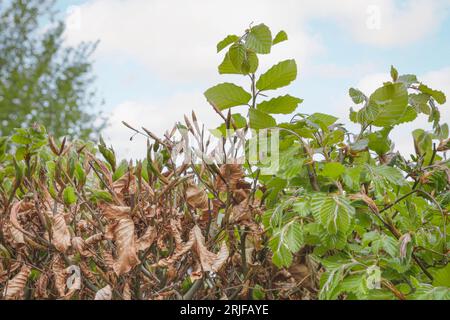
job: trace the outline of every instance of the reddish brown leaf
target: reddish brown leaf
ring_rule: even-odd
[[[59,213],[51,217],[52,223],[52,243],[59,252],[64,252],[70,247],[71,243],[71,236],[64,217],[64,213]]]
[[[5,287],[3,294],[4,299],[8,300],[15,299],[19,299],[23,298],[24,290],[29,276],[31,271],[30,267],[24,264],[18,274],[8,281]]]

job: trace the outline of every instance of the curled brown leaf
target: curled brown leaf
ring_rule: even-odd
[[[21,269],[12,279],[8,281],[5,287],[3,294],[4,299],[8,300],[15,299],[19,299],[23,298],[24,290],[29,276],[32,269],[27,265],[23,265]]]
[[[204,211],[208,211],[208,198],[207,194],[204,189],[202,189],[192,184],[190,185],[189,185],[186,191],[186,200],[187,202],[192,208],[197,209]]]
[[[114,263],[113,268],[117,275],[120,275],[128,272],[135,266],[140,263],[140,262],[137,256],[137,250],[135,237],[134,230],[135,229],[134,224],[131,218],[124,218],[115,223],[110,230],[112,232],[114,241],[115,241],[117,248],[117,257]]]
[[[52,243],[59,252],[64,252],[70,247],[71,243],[71,236],[64,217],[64,213],[59,213],[51,217],[52,223]]]
[[[222,164],[219,170],[219,174],[216,178],[216,188],[222,192],[227,191],[227,185],[231,192],[236,189],[239,182],[243,179],[244,175],[241,164]]]

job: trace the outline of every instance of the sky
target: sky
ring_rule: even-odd
[[[112,144],[118,156],[135,159],[145,156],[146,140],[138,136],[130,142],[131,131],[120,123],[125,121],[136,127],[145,127],[160,135],[193,110],[207,128],[215,128],[221,120],[205,100],[202,92],[219,82],[236,82],[248,87],[247,83],[235,75],[218,75],[217,67],[224,55],[216,53],[216,44],[228,34],[241,34],[251,24],[266,23],[274,34],[280,30],[287,31],[289,40],[274,47],[271,54],[260,58],[260,70],[264,71],[279,61],[292,58],[296,59],[299,70],[297,80],[282,92],[305,99],[296,111],[304,113],[324,112],[338,116],[341,123],[349,124],[348,113],[353,104],[348,96],[348,89],[356,86],[368,95],[389,78],[390,65],[394,65],[401,74],[416,74],[421,82],[450,95],[450,0],[413,0],[407,1],[385,0],[278,0],[220,0],[60,0],[56,2],[67,24],[65,39],[67,45],[75,45],[82,41],[100,41],[94,57],[94,72],[97,78],[96,85],[99,95],[106,103],[99,108],[109,117],[109,126],[102,134],[107,142]],[[413,152],[411,130],[419,128],[432,129],[422,116],[414,122],[396,127],[391,135],[397,149],[406,153]],[[447,122],[450,118],[450,102],[441,107],[442,119]]]

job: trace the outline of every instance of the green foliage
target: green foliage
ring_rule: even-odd
[[[66,47],[62,45],[63,40],[64,24],[58,20],[47,26],[49,20],[55,20],[53,2],[49,0],[40,1],[36,0],[24,1],[13,0],[1,4],[0,9],[0,97],[0,135],[10,135],[16,127],[28,127],[37,122],[45,126],[48,132],[57,137],[68,136],[86,138],[95,136],[100,129],[104,127],[104,121],[95,114],[90,111],[97,102],[94,91],[90,88],[93,81],[90,57],[96,45],[90,43],[82,44],[76,47]]]
[[[71,186],[67,186],[63,191],[63,198],[66,205],[70,205],[74,204],[77,200],[77,197],[74,188]]]
[[[279,96],[280,97],[273,98],[267,101],[263,101],[257,105],[257,109],[264,112],[274,114],[289,114],[296,110],[298,106],[303,100],[289,95]]]
[[[251,95],[244,90],[243,88],[238,86],[231,83],[223,83],[213,87],[209,89],[205,92],[205,96],[210,104],[214,106],[220,110],[222,110],[236,106],[244,105],[248,103],[251,99]]]
[[[248,124],[242,129],[259,129],[277,126],[281,129],[278,172],[272,176],[259,177],[265,188],[263,196],[265,211],[261,218],[268,240],[267,245],[271,250],[273,263],[280,268],[295,266],[299,257],[309,256],[323,271],[320,280],[319,299],[447,299],[450,294],[448,260],[449,237],[448,214],[450,207],[450,165],[444,154],[448,149],[448,124],[442,123],[437,105],[445,103],[446,99],[443,93],[420,82],[415,75],[401,73],[392,65],[389,79],[379,88],[367,95],[356,88],[350,88],[349,95],[357,107],[350,110],[350,120],[360,125],[358,134],[349,133],[333,115],[318,113],[308,115],[294,112],[302,100],[288,94],[257,101],[261,94],[289,85],[297,76],[297,66],[294,60],[285,60],[276,64],[258,77],[255,68],[249,71],[241,66],[250,52],[257,54],[270,52],[269,32],[263,24],[249,30],[241,37],[232,37],[233,45],[224,58],[231,56],[238,74],[250,75],[250,91],[238,104],[249,105]],[[389,138],[393,127],[415,120],[418,114],[426,114],[432,130],[419,128],[412,132],[411,138],[416,152],[408,159],[395,151],[395,143]],[[295,114],[290,122],[277,123],[270,114]],[[272,45],[288,40],[286,32],[280,31],[272,41]],[[224,62],[218,69],[224,70]]]
[[[256,83],[256,88],[261,91],[268,90],[273,90],[289,85],[292,81],[296,79],[297,73],[297,68],[295,60],[285,60],[275,65],[259,77],[258,81]]]

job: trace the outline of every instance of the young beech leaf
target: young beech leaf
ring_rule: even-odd
[[[284,95],[262,102],[257,105],[257,109],[261,111],[273,114],[289,114],[295,111],[299,103],[300,103],[304,100],[288,95]]]
[[[348,232],[355,212],[355,210],[344,196],[338,195],[326,195],[318,194],[311,199],[311,209],[316,220],[331,234],[337,234],[339,231],[344,233]]]
[[[237,70],[241,70],[242,66],[243,63],[246,58],[246,49],[243,44],[239,43],[234,43],[230,48],[228,52],[229,57],[232,64]]]
[[[236,106],[243,105],[247,104],[251,98],[251,94],[247,92],[241,87],[231,83],[222,83],[208,89],[204,94],[208,102],[212,105],[220,110],[222,110]]]
[[[367,100],[366,96],[359,90],[354,88],[350,88],[349,90],[349,94],[352,100],[355,104],[359,104]]]
[[[257,53],[266,54],[270,53],[272,44],[272,37],[270,29],[264,24],[260,24],[251,28],[246,37],[245,44],[248,49],[252,50]]]
[[[401,122],[402,117],[404,116],[407,110],[408,102],[408,91],[402,83],[387,83],[378,89],[370,96],[368,105],[358,111],[358,122],[363,123],[368,123],[378,127],[387,127],[395,125]]]
[[[217,44],[217,52],[219,52],[231,44],[239,40],[239,37],[236,35],[229,35],[226,37],[221,41]]]
[[[229,52],[227,52],[221,64],[219,65],[218,70],[219,74],[242,74],[255,73],[258,67],[259,61],[257,55],[251,51],[247,51],[246,54],[245,60],[243,60],[242,64],[240,69],[236,68],[231,61],[230,57]]]
[[[423,84],[420,84],[419,86],[419,90],[423,93],[427,94],[434,98],[439,104],[444,104],[446,101],[446,97],[444,93],[442,91],[434,90]]]
[[[391,66],[390,73],[391,77],[394,83],[395,82],[398,80],[398,73],[397,69],[393,66]]]
[[[289,40],[288,39],[288,37],[285,31],[281,30],[276,35],[273,40],[273,45],[274,45],[283,41]]]
[[[287,60],[280,62],[272,67],[267,71],[261,75],[256,83],[256,88],[261,91],[268,90],[272,90],[280,88],[289,85],[292,81],[296,79],[297,75],[297,66],[295,60]]]
[[[291,221],[279,229],[275,230],[272,237],[269,241],[269,246],[272,250],[273,254],[272,259],[273,263],[279,268],[283,266],[287,267],[291,265],[292,261],[292,254],[298,251],[302,246],[304,242],[303,237],[303,233],[301,225],[296,221]]]
[[[73,204],[77,201],[77,197],[74,188],[70,186],[67,186],[64,190],[63,192],[63,196],[64,202],[66,205],[71,205]]]
[[[337,178],[345,172],[345,168],[342,164],[335,162],[328,162],[330,163],[325,163],[325,164],[321,172],[321,175],[332,179],[336,179]]]
[[[276,122],[274,118],[268,114],[264,112],[251,108],[249,111],[249,116],[250,128],[257,130],[260,129],[268,128],[276,126]]]

